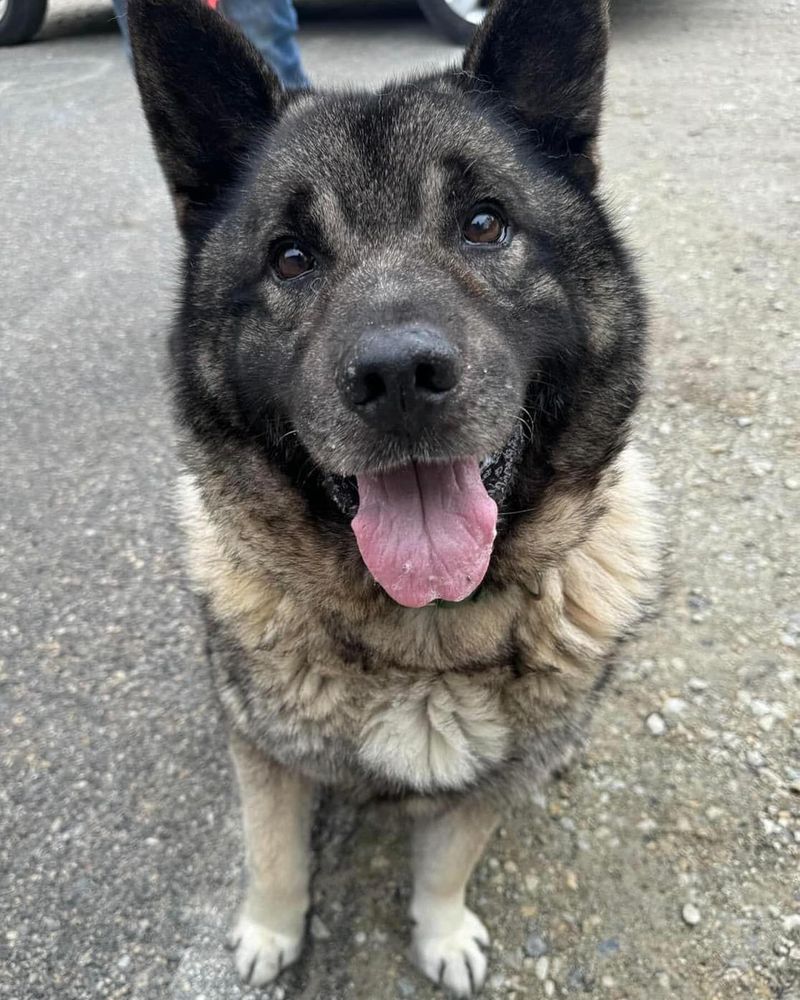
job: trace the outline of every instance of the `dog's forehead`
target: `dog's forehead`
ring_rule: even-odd
[[[472,162],[503,141],[487,120],[455,89],[433,84],[406,84],[383,92],[311,95],[296,102],[275,133],[276,168],[284,184],[289,180],[317,191],[328,189],[368,210],[375,201],[385,207],[388,194],[395,194],[398,200],[412,191],[429,188],[436,175],[455,162]]]
[[[357,154],[362,161],[386,162],[397,159],[404,165],[411,165],[457,148],[468,137],[474,116],[469,105],[460,94],[440,86],[407,84],[379,92],[334,94],[323,96],[309,107],[306,123],[320,139],[329,143],[332,156]]]

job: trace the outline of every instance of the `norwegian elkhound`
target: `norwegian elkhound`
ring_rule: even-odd
[[[605,0],[496,0],[459,68],[388,84],[376,92],[284,92],[248,41],[200,0],[130,0],[130,24],[141,99],[185,239],[182,297],[171,340],[175,398],[183,434],[182,504],[191,573],[207,609],[212,657],[241,791],[250,885],[231,939],[239,972],[251,984],[267,984],[300,955],[309,900],[309,834],[315,783],[334,786],[343,794],[397,800],[414,815],[413,956],[423,972],[464,997],[486,977],[488,930],[464,904],[467,881],[505,804],[531,796],[579,747],[613,647],[655,594],[658,546],[651,491],[628,436],[643,377],[645,311],[632,265],[595,192],[598,130],[607,43]]]

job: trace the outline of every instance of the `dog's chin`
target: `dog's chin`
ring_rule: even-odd
[[[525,433],[521,423],[517,423],[514,430],[502,448],[491,454],[482,458],[480,465],[481,480],[490,498],[496,503],[498,510],[502,512],[504,502],[511,492],[524,449],[525,441]],[[345,476],[322,470],[322,477],[325,488],[334,504],[344,516],[351,519],[356,516],[359,506],[359,494],[355,476]],[[443,457],[443,463],[452,459]],[[430,459],[431,464],[435,464],[435,459]]]

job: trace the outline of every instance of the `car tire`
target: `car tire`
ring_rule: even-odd
[[[28,41],[36,35],[43,24],[47,8],[47,0],[4,0],[0,0],[0,45],[11,45],[18,44]]]
[[[436,30],[450,41],[465,46],[469,44],[480,20],[471,20],[458,12],[457,6],[446,0],[418,0],[419,6],[427,19]]]

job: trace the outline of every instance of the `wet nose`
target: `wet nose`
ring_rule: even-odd
[[[460,355],[454,345],[439,332],[418,328],[371,331],[360,337],[345,365],[342,389],[346,403],[367,422],[383,431],[416,431],[441,408],[458,384],[460,372]]]

